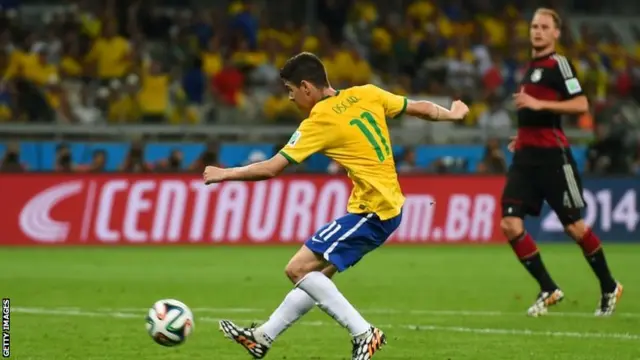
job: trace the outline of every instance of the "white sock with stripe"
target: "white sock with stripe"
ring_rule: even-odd
[[[312,309],[315,305],[315,301],[303,290],[296,288],[289,292],[280,305],[270,316],[269,320],[256,329],[254,334],[259,342],[265,345],[270,346],[273,341],[296,321]]]
[[[319,307],[333,318],[344,327],[348,329],[352,336],[357,337],[368,332],[371,326],[344,296],[330,279],[321,272],[311,272],[298,282],[297,287],[303,290],[313,298]]]

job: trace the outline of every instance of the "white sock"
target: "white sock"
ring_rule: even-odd
[[[348,329],[352,336],[356,337],[368,332],[371,326],[349,302],[340,292],[334,283],[326,276],[320,272],[311,272],[298,282],[297,287],[303,290],[313,298],[321,309],[331,316],[344,327]]]
[[[270,346],[273,341],[296,321],[308,312],[315,306],[315,302],[307,293],[300,289],[296,288],[289,292],[280,305],[270,316],[269,320],[256,329],[255,334],[258,340],[265,345]]]

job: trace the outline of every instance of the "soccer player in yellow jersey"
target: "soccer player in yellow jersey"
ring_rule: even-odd
[[[291,259],[285,270],[288,277],[295,285],[266,323],[258,327],[242,328],[226,320],[220,322],[220,327],[224,334],[246,348],[254,358],[263,358],[276,338],[291,325],[316,305],[349,330],[353,338],[352,360],[367,360],[386,343],[385,334],[366,321],[341,293],[330,279],[337,272],[341,272],[354,265],[369,252],[381,246],[400,224],[404,198],[398,182],[386,118],[394,118],[404,113],[428,120],[462,120],[469,110],[461,101],[453,101],[450,111],[428,101],[411,101],[383,90],[373,85],[358,86],[339,91],[331,88],[322,62],[312,53],[302,53],[290,58],[281,70],[281,77],[289,92],[289,98],[309,114],[281,151],[269,160],[242,167],[224,169],[211,166],[206,167],[203,176],[206,184],[228,181],[253,181],[273,178],[283,171],[288,164],[302,162],[315,152],[324,153],[345,168],[354,185],[346,215],[320,228]]]

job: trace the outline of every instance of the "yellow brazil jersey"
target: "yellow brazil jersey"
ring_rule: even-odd
[[[369,83],[371,79],[372,75],[372,70],[369,63],[365,59],[361,59],[354,62],[350,76],[351,82],[355,85],[363,85]]]
[[[450,20],[446,17],[442,16],[437,20],[436,25],[440,33],[444,38],[448,39],[452,37],[454,33],[454,26]]]
[[[215,75],[222,69],[223,65],[223,61],[221,56],[217,53],[203,52],[201,55],[203,63],[203,70],[207,75],[211,76]]]
[[[527,21],[523,20],[518,20],[515,26],[515,31],[517,39],[524,39],[522,40],[528,39],[530,31],[530,26]]]
[[[138,111],[139,107],[134,96],[128,94],[124,94],[110,102],[108,109],[108,121],[115,123],[131,122],[139,117]]]
[[[38,54],[36,53],[24,52],[17,50],[11,54],[9,65],[4,75],[4,79],[10,79],[16,77],[23,77],[28,80],[35,82],[41,85],[47,82],[46,79],[42,81],[44,69],[47,65],[42,63]]]
[[[262,52],[254,51],[240,51],[233,54],[231,61],[236,64],[247,66],[256,67],[261,65],[267,61],[268,59],[266,54]]]
[[[15,50],[9,54],[8,64],[6,68],[2,77],[3,81],[9,80],[19,76],[23,76],[24,71],[22,63],[23,63],[23,59],[26,55],[25,53],[19,50]]]
[[[300,163],[313,154],[319,152],[324,154],[346,169],[349,176],[353,183],[353,188],[347,208],[348,213],[376,213],[382,221],[399,215],[405,199],[398,181],[386,117],[397,117],[403,113],[407,105],[407,99],[401,96],[395,95],[372,85],[365,85],[338,91],[335,96],[325,98],[314,106],[308,118],[303,121],[288,143],[280,152],[284,156],[292,163]]]
[[[283,54],[276,54],[275,57],[276,58],[272,60],[276,68],[279,69],[283,68],[285,64],[289,57]]]
[[[122,37],[117,36],[112,38],[97,38],[86,59],[89,63],[95,61],[97,65],[97,72],[99,77],[103,79],[123,77],[129,69],[131,64],[127,57],[130,51],[130,46],[128,41]]]
[[[333,70],[332,74],[335,74],[340,80],[344,81],[349,79],[351,75],[351,72],[354,66],[354,60],[350,52],[345,50],[338,50],[333,58],[335,67]]]
[[[168,74],[156,74],[146,73],[142,75],[141,88],[137,95],[138,104],[142,113],[145,114],[162,114],[167,111],[169,104],[169,90],[170,80]]]
[[[274,34],[274,38],[281,44],[284,49],[288,49],[292,48],[297,41],[299,34],[295,33],[291,33],[284,31],[279,31]]]
[[[412,3],[407,9],[407,13],[408,17],[422,21],[427,21],[434,12],[435,11],[435,7],[431,1],[425,0],[417,0]]]
[[[89,13],[82,13],[80,16],[80,23],[82,31],[88,35],[92,38],[98,37],[101,31],[102,27],[102,22]]]
[[[320,47],[320,43],[319,39],[315,36],[311,35],[308,35],[303,38],[302,43],[302,49],[303,51],[312,52],[317,52]]]
[[[11,120],[12,118],[12,111],[10,107],[6,104],[0,103],[0,122],[6,122]]]
[[[80,62],[72,57],[68,56],[63,56],[60,63],[60,68],[63,73],[67,76],[75,77],[79,77],[83,75],[84,70]]]
[[[326,73],[327,73],[329,82],[333,84],[339,84],[342,80],[339,69],[335,60],[335,56],[331,57],[327,56],[321,59],[324,65]]]
[[[504,22],[497,18],[490,17],[486,17],[482,22],[486,31],[489,35],[490,45],[503,45],[506,40],[506,28]]]
[[[392,37],[388,30],[382,27],[375,27],[372,32],[372,40],[373,48],[379,53],[387,53],[391,52],[392,47],[393,43]]]

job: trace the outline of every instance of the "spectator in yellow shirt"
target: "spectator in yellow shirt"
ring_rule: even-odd
[[[223,61],[220,52],[219,46],[220,42],[220,38],[214,36],[209,39],[207,47],[201,54],[201,56],[203,63],[203,71],[210,77],[215,76],[222,68]]]
[[[431,15],[432,15],[436,8],[432,2],[428,0],[416,0],[411,3],[407,9],[407,15],[410,19],[414,19],[422,22],[426,22]]]
[[[391,51],[393,42],[392,37],[389,31],[385,27],[379,26],[374,28],[372,32],[372,41],[373,51],[378,54],[389,54]]]
[[[430,16],[427,23],[430,24],[431,28],[429,32],[431,36],[435,33],[442,37],[446,39],[450,39],[455,33],[455,29],[451,21],[447,17],[443,11],[439,9],[435,9]]]
[[[239,44],[239,49],[232,55],[231,61],[237,66],[244,68],[253,69],[261,65],[267,61],[267,54],[261,51],[250,50],[249,43],[246,39],[242,39]]]
[[[274,91],[266,100],[263,106],[263,113],[266,118],[271,121],[281,123],[295,123],[300,122],[301,114],[295,104],[289,100],[288,95],[284,89],[284,87],[279,84],[274,87]]]
[[[378,12],[376,6],[372,1],[368,0],[356,0],[356,1],[353,7],[353,10],[356,20],[368,25],[373,24],[378,20]]]
[[[264,43],[272,40],[277,39],[278,35],[279,35],[277,30],[268,26],[265,25],[258,30],[258,46],[260,46],[264,44]]]
[[[55,110],[58,109],[61,103],[61,92],[59,75],[57,67],[47,61],[47,49],[45,44],[39,44],[34,47],[32,52],[24,52],[20,50],[15,50],[12,54],[9,66],[3,77],[3,83],[14,80],[15,88],[18,94],[18,102],[19,112],[23,112],[29,120],[36,121],[46,121],[50,122],[55,120]]]
[[[13,116],[12,110],[13,104],[13,97],[9,90],[8,86],[0,86],[0,122],[3,122],[11,120]],[[5,51],[0,51],[0,73],[3,73],[8,66],[9,59]]]
[[[335,74],[341,79],[339,80],[347,82],[350,80],[355,64],[354,59],[352,53],[352,49],[343,44],[343,45],[337,48],[334,55],[333,60],[335,64],[336,68],[334,71],[338,71],[338,74]]]
[[[131,65],[131,49],[129,41],[123,37],[117,34],[117,28],[115,22],[110,21],[105,24],[103,31],[103,35],[95,41],[89,53],[86,58],[87,64],[95,65],[96,75],[100,79],[103,86],[107,86],[112,79],[119,79],[125,76],[130,69]]]
[[[25,79],[31,81],[37,72],[40,64],[39,57],[36,53],[31,51],[34,47],[36,37],[34,33],[31,33],[26,35],[21,44],[9,52],[9,59],[8,66],[3,75],[3,81],[8,81],[14,79]],[[43,49],[41,44],[37,50]]]
[[[351,56],[353,60],[353,64],[350,73],[350,77],[351,85],[364,85],[370,83],[372,75],[372,70],[367,60],[363,58],[359,52],[355,50],[351,50]]]
[[[102,27],[102,21],[92,12],[84,7],[91,4],[88,2],[80,2],[81,8],[75,10],[78,11],[77,16],[79,20],[80,26],[81,31],[87,35],[92,38],[97,38],[100,34]]]
[[[369,55],[370,64],[376,69],[384,71],[392,66],[393,62],[393,50],[394,42],[391,30],[394,24],[388,19],[386,19],[385,23],[378,26],[374,27],[371,33],[371,47]]]
[[[141,76],[141,84],[140,89],[137,95],[138,104],[140,109],[143,122],[156,124],[165,122],[169,104],[169,93],[170,79],[169,74],[163,71],[161,64],[156,61],[152,61],[148,68],[143,70]]]
[[[483,16],[479,19],[484,28],[484,30],[488,32],[490,44],[487,45],[496,46],[501,46],[505,44],[506,40],[507,32],[507,28],[505,23],[503,19],[495,16]]]
[[[84,68],[80,56],[79,45],[76,37],[63,46],[63,50],[62,57],[60,63],[60,70],[61,74],[65,77],[76,78],[81,78],[84,74]]]
[[[335,47],[331,44],[326,44],[323,49],[323,55],[321,59],[324,65],[331,84],[339,88],[342,81],[340,74],[339,68],[335,59],[336,55],[336,51]]]
[[[294,21],[287,21],[284,25],[281,30],[275,31],[274,35],[274,39],[278,41],[282,47],[288,51],[291,51],[295,44],[299,42],[301,35],[300,31],[296,27]]]
[[[512,34],[515,39],[519,41],[523,41],[528,40],[529,36],[529,23],[524,17],[522,13],[512,6],[508,6],[505,10],[507,15],[507,19],[506,26],[508,34]]]
[[[607,71],[604,67],[598,60],[596,54],[587,57],[587,68],[585,72],[585,81],[584,86],[585,94],[596,101],[602,101],[606,99],[608,87],[608,75]]]
[[[172,97],[174,97],[173,106],[170,112],[169,121],[170,124],[178,125],[181,124],[197,124],[200,120],[200,116],[198,109],[189,105],[186,95],[182,89],[176,89],[173,93]]]
[[[33,68],[29,71],[29,79],[42,89],[49,104],[54,109],[59,109],[61,102],[62,90],[60,81],[61,81],[58,67],[55,65],[48,62],[47,57],[47,49],[44,47],[36,49],[34,54],[36,59],[33,64]]]
[[[126,80],[120,89],[111,93],[110,101],[108,109],[108,121],[115,123],[125,123],[132,122],[138,119],[140,115],[139,112],[139,108],[136,97],[137,88],[139,84],[139,80],[136,75],[132,75],[126,79]]]
[[[474,126],[478,124],[478,121],[481,115],[485,113],[488,109],[487,102],[487,96],[485,96],[485,99],[481,99],[477,101],[473,101],[469,107],[469,113],[465,118],[463,123],[467,126]]]
[[[304,52],[302,51],[316,53],[320,50],[320,38],[312,33],[311,32],[309,26],[304,26],[301,30],[301,35],[298,39],[298,43],[299,41],[298,47],[295,52]]]

